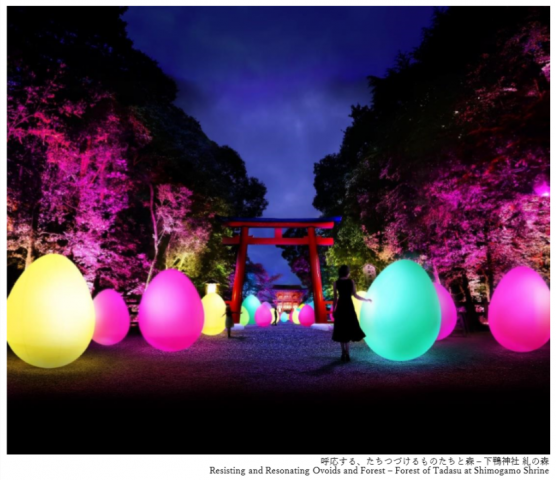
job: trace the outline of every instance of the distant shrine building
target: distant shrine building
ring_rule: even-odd
[[[304,295],[303,288],[299,285],[273,285],[274,295],[274,303],[279,311],[290,311],[298,307],[302,302]]]

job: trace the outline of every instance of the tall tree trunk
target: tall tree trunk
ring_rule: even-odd
[[[471,331],[477,330],[481,327],[475,307],[469,286],[469,281],[466,273],[464,269],[461,276],[462,285],[465,296],[465,306],[467,314],[467,318],[470,320],[469,325]]]
[[[30,234],[27,243],[27,249],[25,261],[25,270],[34,260],[34,249],[35,243],[36,231],[38,227],[38,204],[36,203],[32,209],[31,224]]]
[[[488,311],[491,299],[491,296],[494,290],[494,267],[493,262],[492,255],[488,242],[487,244],[486,255],[486,260],[487,264],[486,273],[487,296],[487,300],[485,303],[485,315],[488,319]]]
[[[490,283],[488,280],[488,278],[487,273],[483,271],[483,275],[485,278],[485,289],[486,303],[487,305],[490,304],[491,299],[491,295],[492,291],[491,290]]]
[[[34,258],[33,252],[34,246],[34,235],[35,234],[31,233],[28,240],[27,245],[27,252],[25,260],[25,269],[33,262]]]
[[[435,263],[433,261],[433,266],[434,278],[436,283],[440,284],[440,280],[437,268]]]
[[[150,193],[150,208],[151,218],[153,225],[154,252],[154,257],[150,267],[145,287],[147,287],[150,282],[154,268],[156,264],[158,256],[158,247],[159,241],[158,234],[158,230],[155,212],[154,209],[154,188],[152,184],[153,183],[149,183]]]

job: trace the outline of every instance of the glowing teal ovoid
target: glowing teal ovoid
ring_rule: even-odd
[[[253,295],[250,295],[243,300],[242,306],[245,307],[249,314],[249,320],[248,325],[255,325],[255,313],[258,308],[261,304],[258,298]]]
[[[437,294],[433,284],[425,270],[418,264],[409,260],[400,260],[388,266],[373,282],[367,293],[367,298],[371,299],[372,303],[364,302],[361,309],[360,326],[366,335],[365,341],[374,352],[387,359],[397,361],[405,361],[419,357],[429,350],[437,338],[441,324],[441,310]]]

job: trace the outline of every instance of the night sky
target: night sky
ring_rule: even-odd
[[[420,43],[423,27],[430,25],[433,7],[130,7],[124,18],[128,25],[128,33],[137,48],[159,62],[162,69],[176,81],[179,88],[177,104],[198,120],[208,137],[221,145],[228,145],[239,153],[246,163],[248,174],[266,183],[268,205],[264,217],[316,217],[320,214],[311,206],[315,193],[313,185],[313,165],[326,155],[337,152],[342,141],[343,131],[350,123],[350,105],[369,104],[371,100],[366,78],[370,75],[383,76],[399,51],[409,51]],[[278,247],[253,246],[247,251],[253,261],[262,263],[271,274],[283,273],[280,283],[300,283],[291,272]],[[271,236],[271,232],[251,232],[262,236]]]

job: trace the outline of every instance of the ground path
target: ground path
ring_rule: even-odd
[[[28,366],[8,350],[8,446],[10,453],[336,453],[380,454],[397,453],[441,454],[462,453],[504,454],[549,453],[549,345],[529,354],[518,354],[501,348],[487,331],[464,337],[451,337],[436,344],[427,354],[411,362],[390,362],[374,354],[363,341],[352,346],[352,362],[343,364],[339,359],[339,345],[331,341],[331,333],[289,324],[266,328],[248,327],[229,340],[224,334],[213,337],[202,336],[189,350],[169,354],[152,349],[135,330],[119,345],[104,348],[93,343],[81,358],[63,369],[45,370]],[[92,431],[100,428],[105,435],[102,442],[93,439]],[[175,442],[175,434],[184,441]]]

